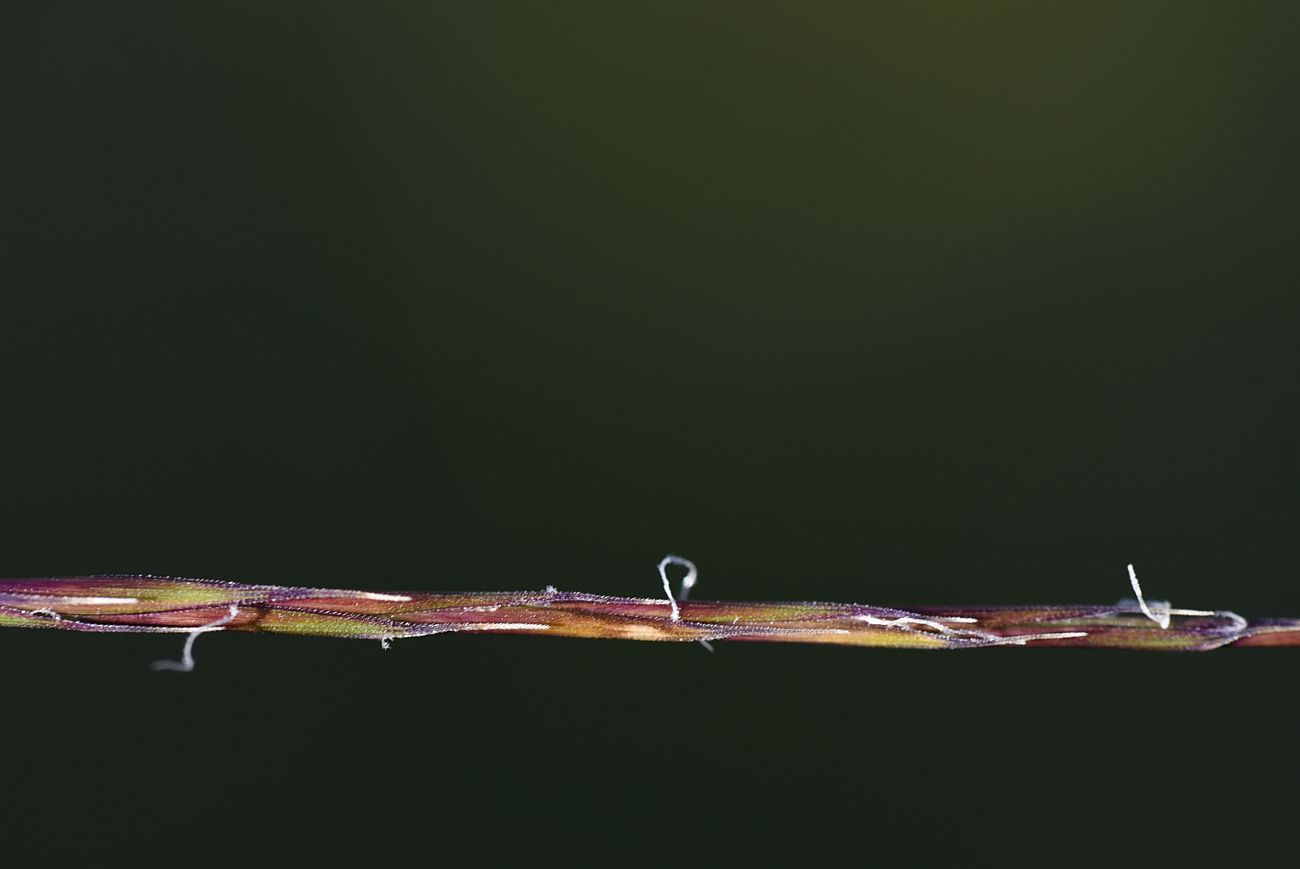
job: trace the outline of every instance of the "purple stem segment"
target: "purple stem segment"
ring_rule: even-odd
[[[467,632],[660,641],[725,641],[819,643],[917,649],[954,649],[1002,646],[1055,646],[1172,651],[1206,651],[1225,646],[1300,646],[1300,619],[1247,620],[1229,611],[1162,609],[1166,628],[1141,601],[1122,601],[1116,605],[886,608],[855,604],[812,602],[725,602],[615,597],[554,590],[519,592],[397,593],[292,587],[145,576],[106,575],[67,578],[0,580],[0,627],[46,628],[95,632],[168,632],[193,635],[211,631],[253,631],[387,641],[433,634]]]

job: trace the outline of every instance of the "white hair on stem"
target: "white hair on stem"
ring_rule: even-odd
[[[681,620],[679,601],[685,601],[698,578],[698,569],[692,561],[675,555],[666,555],[657,566],[663,584],[664,592],[671,608],[670,620],[675,622]],[[671,586],[667,576],[666,569],[670,564],[685,567],[688,571],[682,580],[677,596],[672,595]],[[702,639],[698,641],[707,651],[714,652],[713,646],[708,640]]]
[[[695,585],[698,577],[698,571],[695,564],[690,560],[674,555],[666,555],[657,566],[663,584],[664,592],[671,608],[671,613],[670,617],[672,621],[681,621],[681,615],[678,601],[685,601],[691,588]],[[673,595],[666,570],[669,565],[677,565],[687,568],[687,574],[683,579],[677,596]]]
[[[163,670],[181,672],[192,672],[195,667],[195,661],[193,655],[193,645],[200,634],[212,631],[220,631],[238,615],[238,605],[230,604],[228,615],[209,623],[198,627],[189,632],[183,646],[182,657],[180,661],[163,660],[155,661],[150,668],[157,671]]]
[[[1171,618],[1171,610],[1168,601],[1157,601],[1153,602],[1155,606],[1154,610],[1148,606],[1135,571],[1134,565],[1130,563],[1127,567],[1132,588],[1137,598],[1137,601],[1142,612],[1162,629],[1166,629],[1170,626]]]

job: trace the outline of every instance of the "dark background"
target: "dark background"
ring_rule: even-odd
[[[0,159],[0,576],[138,572],[367,589],[566,589],[653,596],[659,556],[676,551],[701,564],[700,598],[849,600],[882,604],[1111,602],[1128,592],[1124,564],[1135,561],[1150,594],[1181,605],[1300,617],[1294,533],[1300,516],[1297,192],[1297,15],[1294,3],[414,3],[40,4],[0,12]],[[948,654],[764,645],[670,645],[478,636],[379,644],[235,634],[203,638],[194,675],[151,674],[147,662],[179,653],[179,638],[5,632],[4,766],[0,850],[7,864],[352,862],[378,866],[524,863],[960,863],[1261,859],[1294,837],[1296,655],[1287,649],[1172,655],[1017,649]]]

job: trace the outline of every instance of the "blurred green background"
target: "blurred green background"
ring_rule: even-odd
[[[431,589],[560,588],[653,595],[655,561],[671,550],[701,564],[700,597],[841,599],[884,604],[1109,601],[1126,594],[1125,562],[1135,561],[1149,593],[1189,606],[1300,616],[1293,562],[1300,507],[1297,193],[1297,7],[1290,3],[518,3],[15,4],[0,15],[4,183],[0,222],[0,575],[155,572],[288,584]],[[127,816],[163,826],[136,859],[227,854],[432,854],[490,845],[504,858],[800,861],[873,854],[890,862],[1029,858],[1051,843],[1127,831],[1126,848],[1154,847],[1142,824],[1264,847],[1287,807],[1268,786],[1229,805],[1217,787],[1244,767],[1273,782],[1295,773],[1289,652],[1183,658],[1055,652],[941,656],[818,649],[696,648],[481,637],[402,643],[392,652],[321,640],[208,637],[189,680],[146,672],[174,640],[9,633],[0,638],[12,678],[36,689],[8,720],[23,788],[25,844],[39,854],[52,801],[97,805],[79,861],[147,839]],[[213,780],[183,799],[176,783]]]

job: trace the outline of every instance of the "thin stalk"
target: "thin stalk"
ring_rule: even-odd
[[[660,598],[617,597],[549,589],[518,592],[394,593],[245,584],[205,580],[113,575],[46,579],[0,580],[0,626],[110,633],[187,633],[185,658],[172,669],[193,669],[192,642],[201,632],[242,631],[378,640],[386,645],[395,639],[464,632],[657,641],[702,642],[730,641],[815,643],[913,649],[963,649],[1007,646],[1112,648],[1133,650],[1206,651],[1226,646],[1300,646],[1300,619],[1246,619],[1230,611],[1178,609],[1144,599],[1134,573],[1130,575],[1138,599],[1112,605],[919,607],[900,609],[845,603],[687,601],[682,594]],[[662,564],[681,563],[692,569],[683,591],[694,581],[694,565],[671,557]]]

